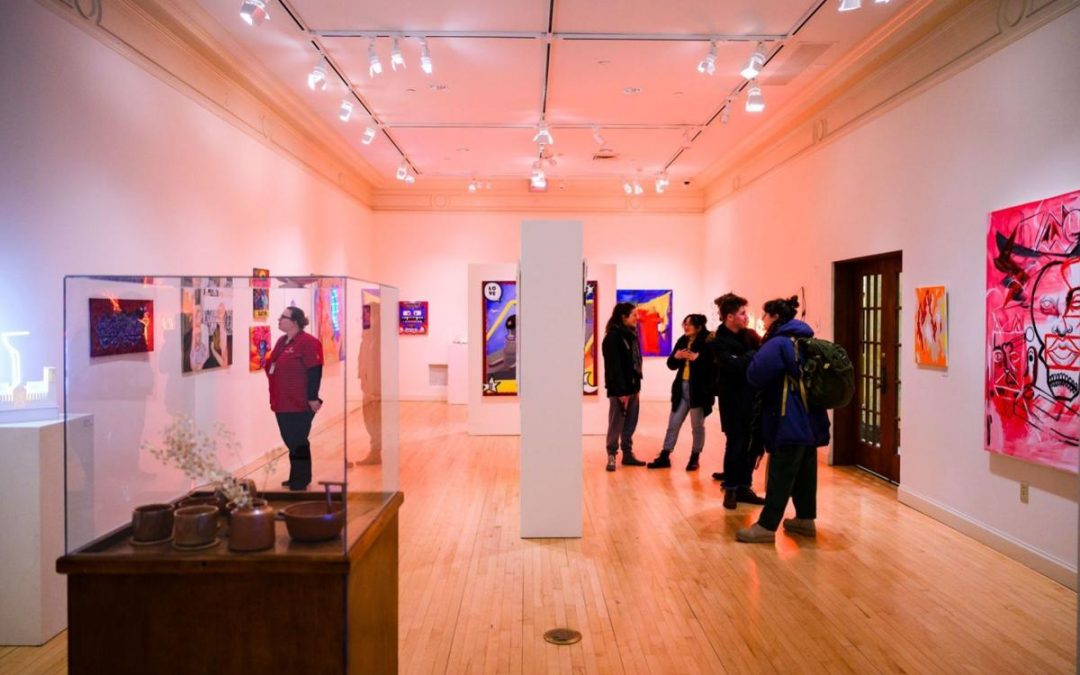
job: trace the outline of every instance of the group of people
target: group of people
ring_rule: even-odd
[[[643,368],[633,303],[617,303],[607,324],[602,345],[609,410],[606,440],[607,471],[615,471],[620,447],[623,465],[662,469],[671,468],[671,455],[687,415],[691,419],[692,443],[686,471],[698,471],[705,440],[705,419],[718,404],[721,428],[726,438],[723,471],[712,475],[723,484],[725,509],[736,509],[739,502],[764,506],[756,523],[737,532],[737,540],[750,543],[772,542],[780,524],[790,533],[811,537],[816,536],[817,448],[829,443],[829,420],[825,410],[807,403],[792,382],[797,382],[800,370],[794,339],[813,337],[813,329],[795,316],[799,307],[798,296],[771,300],[763,305],[765,336],[761,336],[749,327],[748,301],[732,292],[715,299],[720,321],[715,331],[708,330],[706,315],[689,313],[682,322],[683,331],[666,362],[675,373],[671,389],[671,411],[661,451],[655,459],[646,463],[633,453],[633,435],[637,427]],[[752,489],[752,474],[766,451],[769,455],[765,497],[758,496]],[[782,519],[789,499],[795,504],[795,518]]]

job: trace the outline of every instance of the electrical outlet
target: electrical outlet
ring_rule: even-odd
[[[1020,482],[1020,499],[1021,503],[1025,504],[1029,504],[1029,484],[1026,482]]]

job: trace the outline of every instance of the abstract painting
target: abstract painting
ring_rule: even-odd
[[[229,367],[232,360],[233,338],[233,279],[224,277],[183,277],[181,281],[181,326],[182,372],[187,373]]]
[[[941,368],[948,368],[947,294],[944,286],[916,287],[915,341],[915,356],[917,365]]]
[[[426,335],[428,331],[428,301],[399,301],[399,335]]]
[[[598,325],[597,308],[597,294],[598,286],[596,281],[587,281],[584,290],[584,360],[583,393],[587,395],[598,395],[599,388],[597,378],[598,352],[597,329]]]
[[[345,302],[343,289],[340,279],[319,279],[315,292],[314,313],[314,333],[322,343],[324,355],[324,363],[328,365],[345,359],[344,328],[345,322]]]
[[[90,332],[90,357],[97,357],[133,353],[149,352],[154,350],[154,304],[152,300],[132,300],[89,298]]]
[[[616,299],[617,303],[628,302],[636,305],[635,313],[638,319],[637,329],[643,357],[668,357],[672,348],[672,310],[673,290],[617,290]]]
[[[262,268],[253,268],[253,273],[251,283],[253,299],[253,320],[258,321],[266,321],[269,313],[269,293],[270,287],[269,270]]]
[[[484,356],[483,365],[483,396],[518,395],[518,386],[516,372],[518,339],[516,327],[518,302],[516,281],[486,281],[482,283],[483,305]]]
[[[249,371],[254,372],[259,371],[264,369],[272,349],[270,326],[253,326],[249,328]]]
[[[1077,473],[1080,444],[1080,190],[1063,195],[997,211],[990,214],[987,249],[985,413],[985,445],[987,450]]]

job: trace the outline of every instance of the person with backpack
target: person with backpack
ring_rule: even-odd
[[[636,429],[640,408],[639,395],[642,377],[642,357],[636,328],[638,317],[633,303],[621,302],[616,304],[605,328],[605,336],[602,342],[602,353],[604,362],[605,387],[609,401],[609,414],[606,438],[607,458],[606,471],[616,471],[616,457],[620,443],[623,451],[622,464],[626,466],[644,466],[645,462],[635,457],[632,450],[633,434]]]
[[[770,453],[764,506],[756,523],[736,532],[737,541],[748,543],[767,543],[775,541],[775,532],[780,525],[789,499],[795,504],[795,518],[782,520],[784,529],[791,533],[812,537],[816,535],[817,448],[830,443],[830,424],[825,408],[810,401],[806,391],[804,372],[806,346],[815,334],[809,325],[795,317],[799,305],[798,296],[785,299],[776,299],[765,303],[763,308],[766,333],[761,347],[751,360],[747,370],[747,382],[762,391],[762,435],[765,449]]]

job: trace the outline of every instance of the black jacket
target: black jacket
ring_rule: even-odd
[[[641,370],[640,348],[636,332],[623,328],[616,328],[606,334],[602,342],[602,351],[604,362],[605,387],[609,398],[636,394],[640,391],[642,375]]]
[[[747,381],[747,369],[762,340],[754,330],[746,329],[734,333],[721,324],[715,332],[709,344],[714,356],[716,367],[716,389],[718,397],[721,428],[728,435],[736,434],[741,435],[750,433],[754,410],[754,402],[757,392]]]
[[[676,372],[671,391],[672,412],[676,409],[682,398],[682,372],[686,361],[674,358],[676,352],[689,346],[690,351],[700,354],[696,360],[690,362],[690,408],[704,408],[704,415],[708,416],[712,411],[714,392],[715,364],[709,351],[705,332],[700,332],[692,344],[686,334],[679,338],[667,360],[667,366]]]

